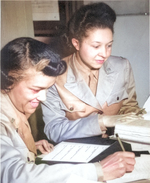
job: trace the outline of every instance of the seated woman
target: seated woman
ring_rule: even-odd
[[[48,90],[47,97],[47,101],[42,104],[43,115],[43,119],[45,123],[45,132],[48,138],[53,141],[56,142],[72,138],[79,138],[98,135],[105,134],[108,126],[114,126],[116,120],[122,118],[127,119],[130,112],[129,119],[139,117],[134,114],[142,114],[143,112],[139,107],[136,98],[135,83],[132,70],[129,61],[126,59],[121,57],[111,56],[111,53],[113,41],[113,26],[116,19],[116,14],[106,3],[93,3],[82,7],[74,13],[68,24],[68,33],[67,33],[70,46],[75,47],[75,53],[63,59],[67,62],[67,72],[57,78],[56,83]]]
[[[42,43],[31,38],[18,38],[8,43],[1,51],[1,109],[0,120],[1,130],[0,134],[1,150],[1,183],[38,183],[36,182],[44,183],[65,183],[71,174],[75,174],[91,180],[98,180],[100,181],[112,179],[122,176],[125,172],[132,171],[135,163],[134,154],[130,152],[118,152],[109,156],[100,162],[94,163],[74,165],[70,164],[59,164],[50,166],[45,164],[36,165],[34,162],[38,148],[43,153],[49,153],[52,149],[54,147],[45,140],[35,143],[33,139],[28,121],[28,117],[35,111],[40,101],[44,101],[46,98],[46,90],[55,83],[56,77],[57,76],[64,73],[66,69],[66,63],[60,60],[59,56],[54,53],[48,48],[46,44]]]

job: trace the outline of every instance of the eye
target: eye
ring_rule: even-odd
[[[94,48],[98,49],[99,47],[99,45],[93,45]]]
[[[108,45],[108,48],[111,48],[112,47],[112,43],[111,45]]]
[[[41,90],[36,89],[32,89],[33,93],[37,93]]]

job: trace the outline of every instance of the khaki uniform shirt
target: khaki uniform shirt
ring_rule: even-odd
[[[85,78],[76,63],[78,62],[77,59],[76,54],[72,55],[64,59],[68,65],[67,70],[64,74],[57,77],[56,84],[50,88],[47,94],[47,101],[42,104],[43,117],[45,124],[45,132],[48,138],[56,142],[57,142],[71,138],[78,138],[99,135],[102,133],[98,123],[98,116],[103,113],[103,115],[113,115],[130,113],[131,112],[140,113],[141,109],[140,109],[136,100],[135,83],[132,70],[129,61],[126,59],[121,57],[111,56],[105,62],[99,70],[98,77],[96,94],[94,95],[89,87],[87,82]]]

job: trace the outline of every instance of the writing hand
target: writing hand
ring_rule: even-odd
[[[122,176],[127,172],[132,172],[134,168],[135,162],[135,157],[134,153],[130,152],[117,152],[111,155],[110,155],[100,162],[103,171],[104,179],[105,181],[121,177]]]

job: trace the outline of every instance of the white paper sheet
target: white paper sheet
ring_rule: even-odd
[[[143,144],[135,142],[130,142],[132,148],[132,151],[149,151],[150,154],[150,145],[146,144]],[[128,141],[124,141],[128,143],[130,143]]]
[[[98,145],[90,144],[78,143],[66,142],[62,142],[60,143],[54,147],[54,150],[43,158],[42,160],[50,161],[54,161],[71,162],[79,162],[86,163],[93,159],[95,157],[107,148],[110,146],[108,145]]]
[[[60,20],[59,9],[58,0],[54,0],[50,1],[46,0],[38,1],[40,0],[35,0],[33,1],[32,2],[32,16],[34,21],[56,21]]]

